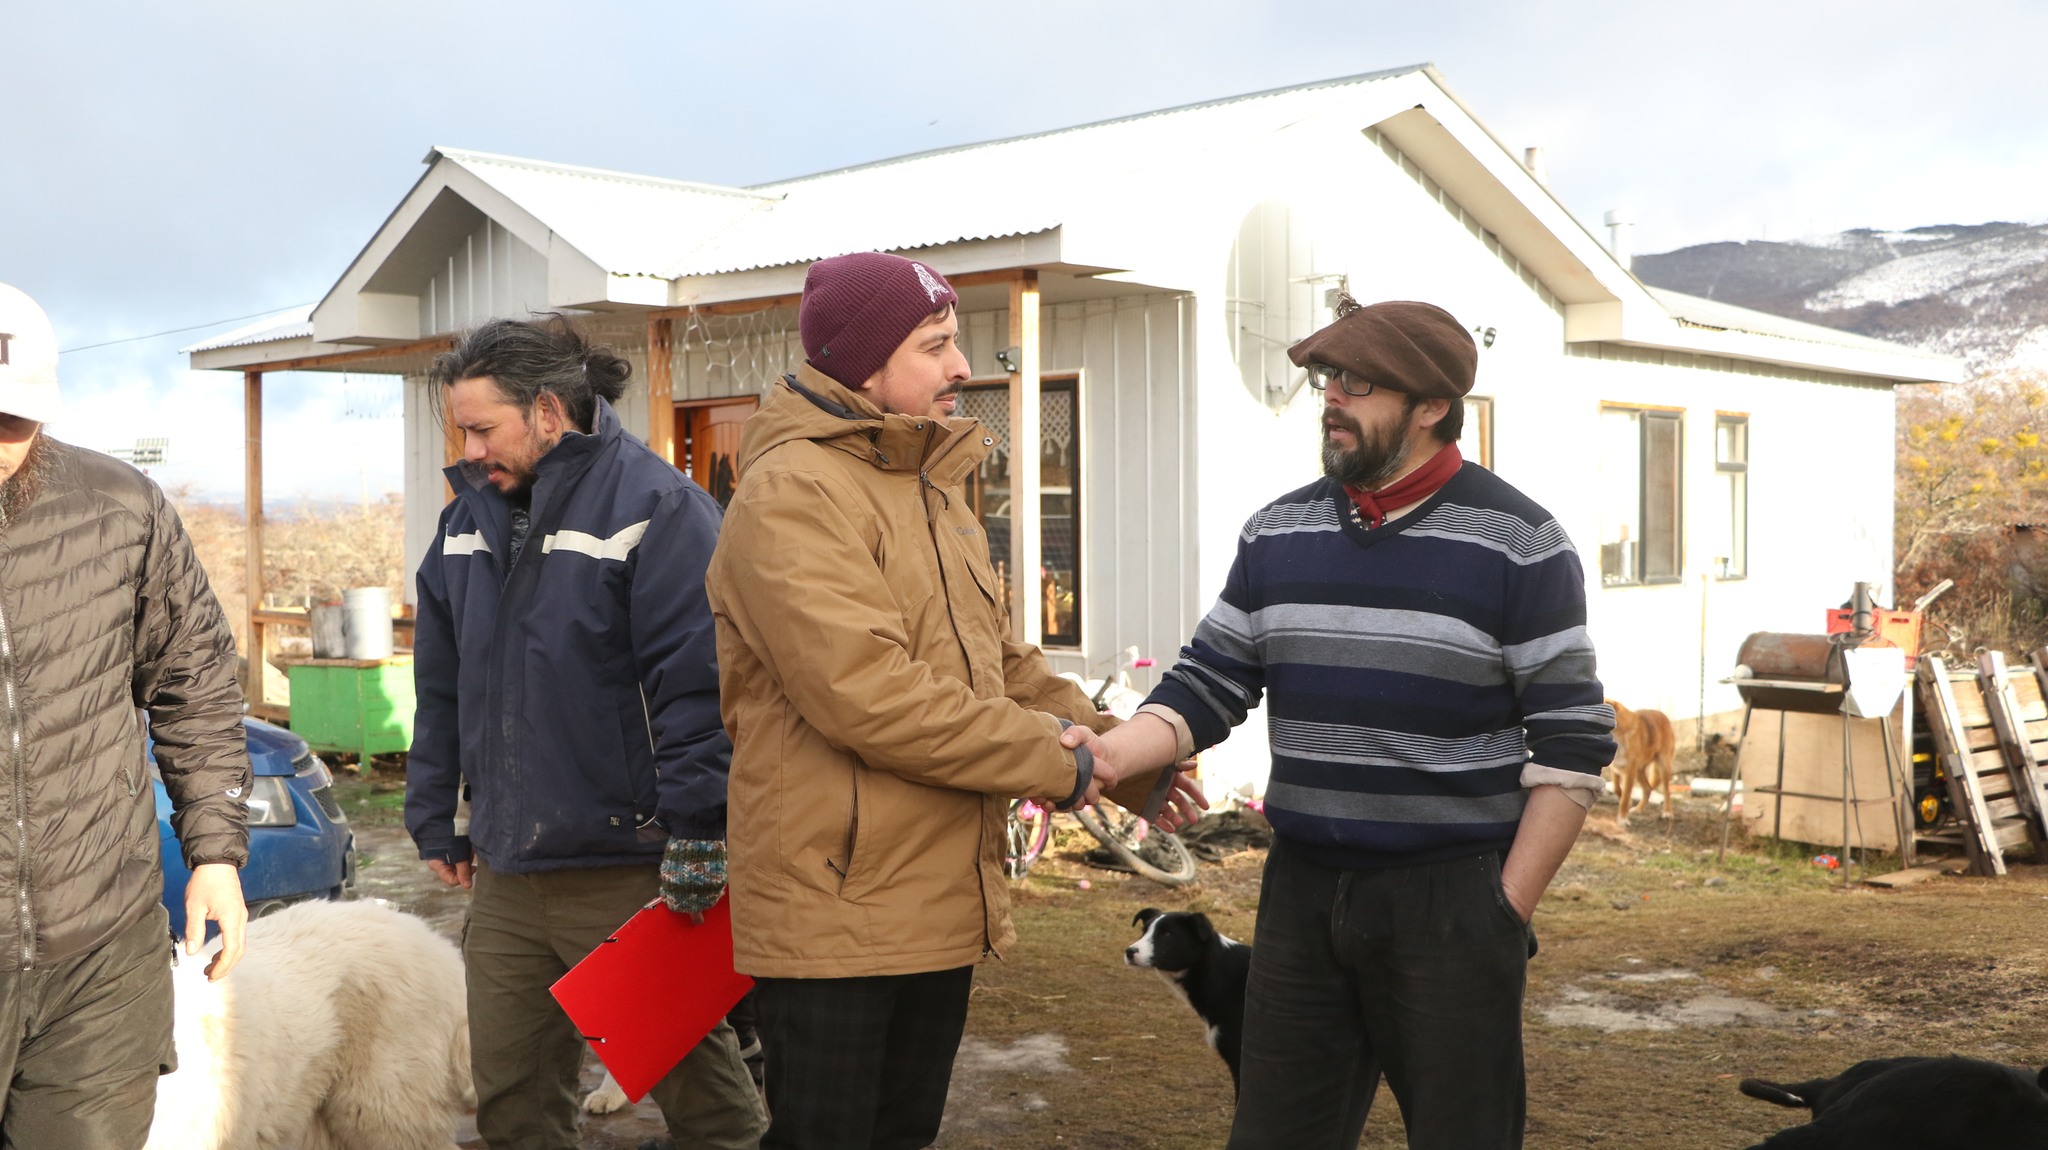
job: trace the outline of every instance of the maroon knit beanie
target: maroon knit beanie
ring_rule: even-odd
[[[808,271],[799,310],[800,337],[809,363],[844,386],[856,389],[882,368],[892,354],[926,318],[959,301],[956,293],[943,276],[922,263],[886,253],[868,251],[813,262]]]

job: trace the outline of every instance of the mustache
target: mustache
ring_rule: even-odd
[[[961,382],[950,385],[936,394],[935,399],[942,399],[961,394],[964,389],[965,383]]]
[[[1324,412],[1323,425],[1326,430],[1333,427],[1349,432],[1356,438],[1363,438],[1363,427],[1355,418],[1340,410],[1332,409]]]

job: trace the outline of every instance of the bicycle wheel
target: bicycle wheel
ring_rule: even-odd
[[[1095,804],[1076,811],[1077,818],[1117,859],[1134,872],[1165,886],[1180,886],[1194,880],[1197,862],[1176,835],[1151,828],[1134,814],[1106,804]]]
[[[1005,873],[1010,879],[1024,878],[1050,842],[1052,817],[1051,810],[1029,799],[1020,799],[1010,802],[1006,824]]]

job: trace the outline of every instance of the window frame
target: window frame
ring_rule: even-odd
[[[1681,585],[1685,568],[1685,501],[1684,497],[1685,409],[1644,404],[1603,402],[1599,410],[1601,419],[1614,412],[1632,415],[1636,426],[1635,485],[1634,538],[1624,543],[1608,543],[1606,513],[1603,509],[1599,543],[1602,588]],[[1610,574],[1608,547],[1629,546],[1627,578]],[[1658,484],[1652,470],[1661,437],[1668,443],[1669,465],[1663,471],[1664,484]],[[1667,565],[1661,565],[1657,574],[1649,574],[1653,529],[1669,537],[1656,540]],[[1669,486],[1668,502],[1660,497],[1659,486]],[[1603,472],[1608,461],[1602,456]]]
[[[1072,585],[1071,630],[1050,630],[1051,617],[1046,617],[1038,645],[1063,650],[1082,650],[1085,639],[1085,577],[1083,493],[1085,489],[1081,371],[1041,372],[1041,421],[1045,420],[1043,395],[1052,391],[1070,391],[1070,442],[1073,462],[1068,483],[1062,489],[1048,486],[1041,461],[1039,528],[1041,565],[1045,563],[1049,517],[1044,512],[1044,502],[1048,495],[1065,495],[1070,511],[1066,517],[1071,533]],[[998,591],[1005,605],[1010,601],[1007,574],[1007,529],[1005,535],[1005,555],[994,555],[995,538],[988,530],[982,507],[988,490],[978,483],[979,469],[970,478],[970,506],[983,525],[983,534],[990,547],[990,565],[998,574]],[[1010,378],[1005,376],[971,378],[963,386],[963,401],[968,392],[980,391],[1002,395],[1007,400]]]
[[[1494,470],[1494,432],[1495,404],[1494,397],[1485,395],[1466,395],[1463,400],[1465,407],[1465,421],[1460,440],[1476,445],[1477,450],[1465,456],[1488,470]]]
[[[1750,459],[1751,415],[1745,412],[1716,411],[1715,417],[1714,457],[1718,499],[1721,478],[1727,476],[1727,504],[1722,510],[1728,517],[1728,540],[1734,555],[1713,557],[1722,561],[1715,565],[1714,575],[1718,581],[1736,581],[1748,578],[1748,471]],[[1725,428],[1740,428],[1734,442],[1740,458],[1723,459],[1722,433]]]

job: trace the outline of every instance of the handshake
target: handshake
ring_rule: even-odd
[[[1161,767],[1173,771],[1164,806],[1151,821],[1159,829],[1172,832],[1193,824],[1209,805],[1197,781],[1190,774],[1196,763],[1192,758],[1178,761],[1179,735],[1172,724],[1156,714],[1142,712],[1109,732],[1101,734],[1079,724],[1070,727],[1060,735],[1061,746],[1071,750],[1086,746],[1093,757],[1093,776],[1078,805],[1093,804],[1126,781],[1151,778]],[[1132,802],[1117,800],[1134,812],[1147,805],[1141,797]]]

